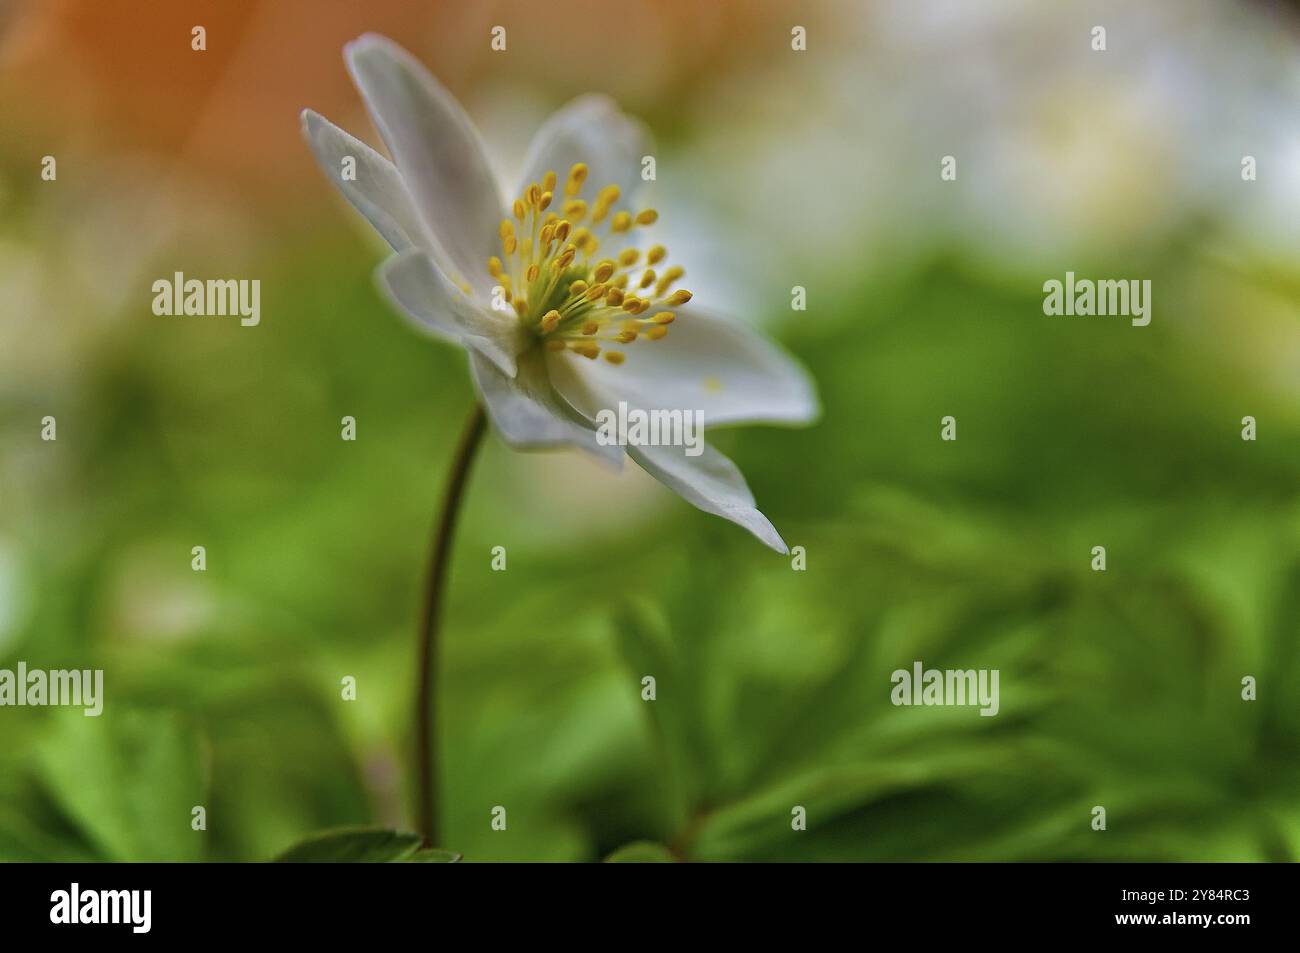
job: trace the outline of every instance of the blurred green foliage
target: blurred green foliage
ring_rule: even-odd
[[[811,430],[754,429],[718,435],[787,541],[807,548],[807,572],[656,487],[637,487],[624,516],[597,519],[539,494],[546,482],[569,479],[593,502],[630,492],[592,466],[562,461],[544,470],[492,440],[477,465],[455,550],[443,668],[444,846],[471,860],[573,860],[634,859],[951,860],[1295,860],[1300,854],[1300,420],[1270,386],[1188,331],[1211,304],[1165,296],[1147,330],[1109,319],[1045,319],[1038,290],[973,272],[959,257],[937,256],[909,272],[819,291],[815,314],[774,316],[776,333],[818,378],[826,416]],[[429,530],[451,449],[473,397],[461,354],[414,336],[372,291],[373,252],[334,226],[328,239],[296,234],[262,264],[263,326],[125,316],[116,345],[102,350],[63,405],[45,412],[9,385],[0,414],[4,446],[25,462],[8,468],[0,526],[17,543],[33,608],[0,663],[105,668],[106,714],[13,708],[0,712],[0,859],[267,860],[316,831],[343,826],[409,827],[407,757],[416,619]],[[918,659],[931,666],[1001,670],[1001,714],[982,719],[974,708],[893,708],[889,673]],[[1165,289],[1205,266],[1169,250]],[[33,419],[58,414],[58,444],[38,445]],[[207,546],[207,573],[190,573],[190,546]],[[358,442],[339,441],[341,415],[358,418]],[[1240,440],[1240,417],[1259,417],[1259,441]],[[958,417],[958,441],[938,440],[942,415]],[[1108,572],[1090,571],[1091,546],[1107,546]],[[490,571],[493,545],[508,547],[509,571]],[[1259,678],[1259,701],[1240,700],[1242,676]],[[207,806],[207,831],[191,831],[191,806]],[[1108,831],[1090,830],[1092,806],[1107,807]],[[792,806],[807,807],[808,831],[791,831]],[[508,830],[490,829],[493,805],[508,807]],[[357,677],[357,701],[340,700],[342,676]],[[657,700],[639,698],[644,674],[657,677]]]

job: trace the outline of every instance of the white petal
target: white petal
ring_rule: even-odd
[[[594,420],[598,409],[616,409],[619,400],[643,409],[693,410],[701,413],[705,426],[745,423],[807,423],[819,415],[819,405],[811,377],[785,352],[742,324],[680,307],[666,337],[656,342],[644,337],[622,348],[626,358],[622,365],[588,361],[567,353],[552,356],[552,374],[557,388],[584,416]]]
[[[422,235],[422,228],[412,201],[396,169],[390,161],[364,143],[311,110],[303,110],[301,116],[304,133],[322,170],[348,200],[395,250],[399,252],[416,244]],[[347,156],[355,160],[355,179],[343,179],[343,160]]]
[[[378,269],[377,276],[381,290],[421,329],[443,339],[470,347],[490,360],[508,377],[516,374],[515,354],[520,348],[518,324],[515,320],[492,312],[450,281],[422,250],[410,249],[385,261]]]
[[[788,548],[772,524],[754,505],[754,498],[739,470],[731,460],[711,446],[705,443],[702,454],[695,457],[687,456],[683,447],[661,446],[627,447],[627,453],[650,474],[701,510],[727,519],[743,527],[768,546],[779,553],[788,553]]]
[[[641,159],[652,152],[650,137],[643,124],[624,115],[613,101],[605,96],[590,94],[575,99],[552,115],[534,136],[525,163],[520,191],[532,182],[540,182],[547,171],[554,171],[562,184],[572,166],[579,162],[585,163],[589,170],[583,194],[589,198],[606,185],[617,184],[623,197],[620,205],[631,205],[644,184],[641,175]]]
[[[499,193],[477,133],[458,103],[413,56],[386,38],[369,33],[345,47],[346,61],[432,241],[449,266],[449,274],[457,284],[466,283],[485,294],[492,283],[486,272],[487,258],[495,252],[498,225],[503,216]]]
[[[620,467],[624,452],[618,445],[601,445],[596,438],[596,432],[571,409],[555,392],[550,382],[542,351],[534,349],[518,356],[518,373],[513,378],[504,374],[492,363],[477,353],[471,352],[471,368],[493,423],[507,443],[518,449],[548,448],[565,445],[580,447]]]

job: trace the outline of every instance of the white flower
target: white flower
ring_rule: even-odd
[[[504,204],[477,133],[458,103],[410,54],[385,38],[368,34],[345,47],[345,60],[394,162],[308,109],[303,112],[304,131],[325,173],[398,253],[380,266],[378,280],[385,293],[423,329],[465,348],[490,418],[507,443],[519,449],[575,445],[621,466],[624,451],[653,476],[701,509],[736,522],[778,552],[788,551],[774,527],[755,507],[752,494],[734,463],[709,445],[692,457],[680,446],[611,446],[597,440],[596,415],[625,401],[633,409],[699,411],[708,425],[763,422],[806,423],[818,414],[817,398],[808,376],[785,354],[742,326],[686,306],[691,292],[675,287],[684,269],[669,265],[662,245],[640,250],[633,238],[654,223],[657,213],[631,204],[641,185],[641,158],[651,152],[645,131],[603,96],[581,96],[543,124],[531,144],[517,198]]]

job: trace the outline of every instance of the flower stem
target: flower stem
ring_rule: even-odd
[[[438,640],[444,591],[449,566],[450,546],[470,469],[485,428],[485,415],[481,404],[477,402],[463,429],[446,486],[432,544],[419,633],[418,668],[415,714],[417,783],[417,829],[427,846],[438,846],[439,790],[436,710],[434,695],[438,679],[439,663]]]

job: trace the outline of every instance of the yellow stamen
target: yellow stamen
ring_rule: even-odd
[[[583,162],[571,166],[560,193],[556,171],[546,171],[537,182],[528,183],[512,202],[499,230],[503,254],[489,256],[487,268],[520,320],[548,352],[569,351],[593,360],[603,353],[609,365],[622,365],[627,358],[622,350],[600,350],[603,342],[631,345],[641,339],[663,340],[677,315],[667,308],[691,301],[691,292],[672,288],[685,272],[680,266],[666,266],[667,248],[656,243],[643,253],[620,240],[609,258],[596,259],[602,242],[594,232],[618,236],[637,226],[651,226],[659,220],[656,209],[619,209],[620,186],[610,184],[598,190],[591,202],[580,197],[590,170]],[[573,272],[584,274],[582,279],[572,279]],[[650,314],[652,303],[659,308]]]
[[[574,196],[578,194],[587,175],[588,169],[586,165],[580,162],[574,165],[571,169],[566,183],[565,192],[567,196]]]

